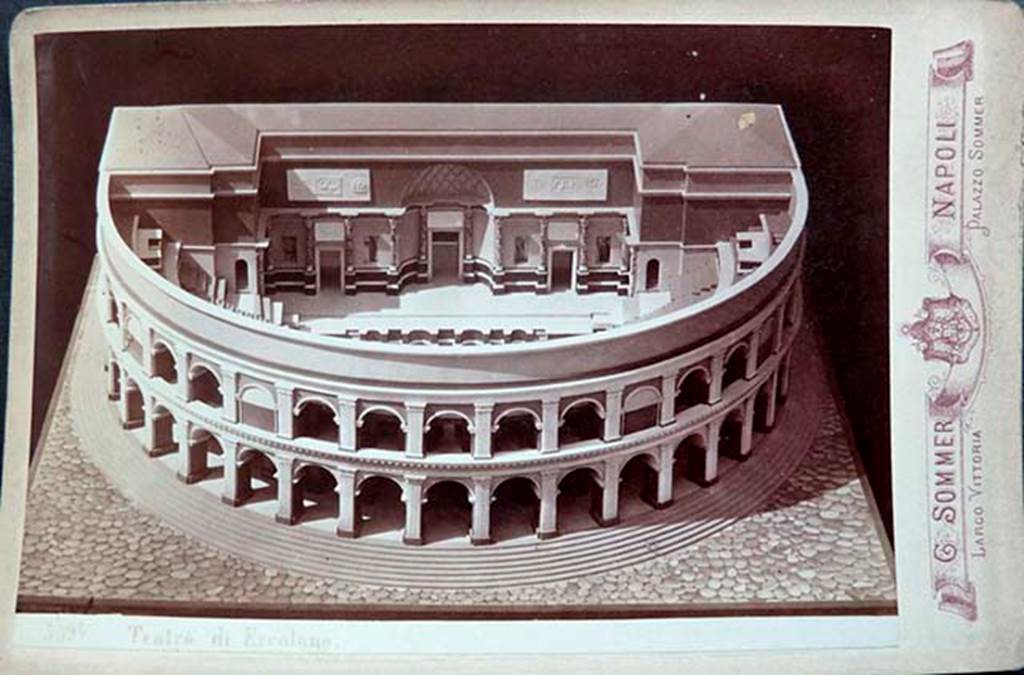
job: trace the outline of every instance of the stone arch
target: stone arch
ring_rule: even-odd
[[[403,486],[401,480],[388,474],[360,474],[358,478],[355,502],[355,523],[357,536],[370,536],[401,531],[405,523],[405,510],[403,498]]]
[[[743,459],[743,429],[745,412],[744,405],[739,405],[732,409],[723,417],[719,433],[718,449],[720,454],[733,459]]]
[[[424,486],[424,502],[422,516],[422,526],[424,543],[429,543],[468,536],[470,534],[472,518],[472,507],[471,502],[472,488],[467,486],[463,481],[454,479],[441,479]]]
[[[769,418],[769,410],[772,403],[772,399],[775,395],[774,378],[769,377],[762,384],[755,395],[753,427],[754,431],[763,433],[769,431],[774,424],[774,420]]]
[[[277,406],[275,394],[270,387],[262,383],[248,382],[241,387],[237,395],[239,406],[239,422],[268,431],[276,431]]]
[[[645,290],[650,291],[659,289],[661,284],[660,280],[661,274],[661,264],[659,258],[652,258],[647,261],[645,268]]]
[[[532,535],[537,531],[539,520],[541,490],[538,481],[531,476],[521,475],[501,478],[492,491],[491,520],[491,534],[495,541],[504,541]]]
[[[708,404],[710,399],[711,372],[704,366],[695,366],[682,374],[677,381],[674,403],[674,412],[678,414],[697,405]]]
[[[732,384],[746,378],[747,361],[749,350],[748,344],[744,341],[733,346],[727,353],[724,363],[722,379],[722,391],[726,389]]]
[[[694,432],[686,436],[677,444],[673,457],[673,470],[674,494],[678,495],[682,486],[681,482],[685,480],[700,485],[705,485],[706,454],[707,440],[702,432]]]
[[[176,422],[175,418],[168,408],[156,402],[148,412],[151,429],[151,437],[148,451],[151,456],[158,456],[172,453],[177,450],[178,442],[176,435]]]
[[[145,420],[144,401],[144,395],[138,383],[129,376],[125,376],[124,381],[124,387],[121,395],[126,399],[123,401],[125,418],[123,425],[126,429],[136,428],[143,425]]]
[[[178,380],[178,374],[177,359],[174,352],[165,340],[158,339],[153,342],[152,348],[153,370],[155,376],[170,384],[176,384]]]
[[[592,466],[582,466],[568,469],[559,477],[556,513],[559,533],[563,533],[587,529],[601,523],[602,501],[603,496],[600,471]]]
[[[398,410],[389,406],[381,405],[372,405],[363,410],[358,417],[356,422],[357,432],[356,444],[357,449],[366,448],[374,448],[401,451],[405,451],[407,426],[403,416]]]
[[[189,462],[190,470],[186,478],[186,482],[191,483],[223,477],[224,470],[223,463],[224,456],[223,445],[217,435],[202,426],[194,426],[190,431],[188,441],[190,457]]]
[[[429,454],[434,453],[470,452],[472,447],[472,436],[475,430],[472,420],[465,414],[457,410],[445,409],[433,413],[426,421],[424,425],[424,451]],[[482,432],[487,434],[487,429]]]
[[[496,418],[492,427],[493,437],[492,448],[496,452],[525,449],[535,449],[539,447],[539,434],[543,428],[540,416],[532,409],[521,407],[505,409]]]
[[[278,491],[277,482],[277,466],[269,454],[261,450],[250,447],[245,447],[240,449],[237,459],[237,481],[239,502],[259,502],[276,500]]]
[[[339,499],[336,491],[337,481],[330,469],[315,463],[307,462],[298,466],[293,477],[293,512],[297,522],[306,522],[330,518],[335,520],[338,516]]]
[[[296,438],[305,437],[335,443],[339,443],[339,425],[337,411],[330,401],[321,396],[307,395],[301,398],[293,408],[294,422],[294,434]]]
[[[197,363],[191,365],[188,370],[189,384],[189,400],[197,400],[216,408],[221,408],[223,404],[222,383],[219,375],[213,369],[203,364]]]
[[[592,398],[580,398],[571,402],[560,414],[560,423],[558,432],[559,446],[589,440],[603,438],[605,411],[603,404]]]
[[[248,263],[245,259],[239,258],[234,262],[234,285],[236,293],[249,292],[249,267]]]
[[[631,516],[654,508],[657,502],[658,472],[657,474],[658,457],[650,451],[642,450],[629,457],[623,464],[619,472],[619,508],[621,516]]]
[[[661,400],[662,399],[660,390],[652,385],[642,385],[631,390],[623,402],[623,417],[622,432],[625,435],[658,425]]]

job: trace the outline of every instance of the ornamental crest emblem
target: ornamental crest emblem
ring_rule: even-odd
[[[924,298],[922,310],[917,313],[918,320],[912,324],[901,327],[903,334],[908,335],[927,361],[938,360],[954,365],[966,363],[980,335],[980,321],[970,302],[963,298],[952,294],[944,298]]]

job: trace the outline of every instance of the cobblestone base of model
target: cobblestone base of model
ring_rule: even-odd
[[[20,586],[21,596],[116,600],[226,603],[279,602],[289,604],[375,603],[409,605],[584,605],[650,603],[666,604],[894,601],[895,589],[890,563],[833,402],[823,401],[823,419],[812,447],[794,473],[758,513],[684,549],[638,565],[561,582],[492,589],[426,589],[371,586],[281,572],[221,552],[150,517],[117,492],[85,456],[71,425],[67,386],[61,391],[29,497]]]

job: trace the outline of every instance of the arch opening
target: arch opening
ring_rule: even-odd
[[[746,365],[748,354],[748,349],[745,344],[739,346],[733,350],[725,364],[722,382],[722,391],[726,390],[729,386],[736,382],[743,380],[746,376]]]
[[[196,365],[190,371],[190,400],[197,400],[216,408],[221,408],[223,404],[223,398],[220,383],[214,374],[206,366]]]
[[[261,451],[253,449],[245,449],[240,453],[237,474],[238,496],[241,503],[252,503],[276,500],[278,491],[277,478],[277,467],[271,458]]]
[[[604,422],[596,403],[592,401],[575,402],[564,412],[558,432],[558,441],[560,446],[590,440],[602,438]]]
[[[405,521],[405,508],[402,499],[402,487],[392,479],[384,476],[371,476],[360,483],[355,500],[355,520],[357,531],[357,536],[366,537],[402,531]]]
[[[297,474],[295,483],[293,487],[293,512],[296,517],[296,522],[308,522],[325,519],[336,519],[338,515],[339,502],[338,495],[335,490],[337,482],[333,474],[325,468],[317,465],[306,465],[301,468]]]
[[[472,435],[469,429],[469,422],[462,416],[452,413],[441,413],[430,421],[428,430],[425,434],[424,450],[428,454],[463,453],[469,453],[472,446]]]
[[[365,414],[357,431],[357,449],[370,448],[399,451],[404,451],[406,442],[405,433],[402,429],[402,421],[396,414],[383,410],[374,410]]]
[[[130,378],[126,378],[124,390],[121,394],[125,397],[125,413],[124,428],[129,429],[137,428],[143,425],[145,420],[144,415],[143,395],[137,384]]]
[[[531,536],[536,532],[539,521],[540,501],[534,483],[527,477],[513,477],[502,482],[494,491],[491,509],[491,534],[495,541],[506,541]]]
[[[152,446],[148,449],[150,456],[162,456],[176,452],[178,444],[176,433],[175,417],[166,408],[160,405],[156,405],[151,414],[150,423],[152,427]]]
[[[457,481],[441,481],[430,486],[426,492],[422,515],[422,526],[424,542],[429,544],[447,540],[468,537],[471,528],[472,512],[468,488]]]
[[[538,448],[539,432],[537,428],[537,420],[534,414],[525,411],[512,413],[502,417],[498,422],[498,429],[494,433],[492,445],[495,453],[503,452]]]
[[[324,403],[313,400],[307,400],[302,402],[294,419],[294,431],[295,437],[303,437],[335,443],[339,443],[339,428],[335,416],[334,410]]]
[[[627,517],[647,512],[655,507],[657,500],[658,477],[657,472],[650,463],[650,458],[645,454],[640,454],[631,458],[621,469],[619,480],[619,507],[620,517]]]
[[[678,497],[682,492],[691,488],[693,484],[704,485],[706,472],[706,442],[700,434],[691,434],[683,439],[677,446],[674,453],[673,476],[674,494]]]
[[[175,358],[168,346],[161,342],[156,342],[153,347],[153,365],[154,375],[159,378],[170,384],[176,384],[178,380],[177,367]]]
[[[719,453],[731,459],[742,459],[743,415],[742,409],[738,408],[730,412],[722,423],[719,436]]]
[[[243,259],[236,259],[234,266],[234,273],[235,277],[234,282],[236,293],[243,293],[249,291],[249,267],[247,262]]]
[[[710,376],[704,369],[700,368],[692,371],[686,375],[679,385],[674,401],[674,412],[678,414],[695,406],[709,403],[710,395]]]
[[[223,449],[218,439],[211,433],[203,429],[195,429],[191,435],[189,442],[190,464],[190,472],[187,478],[187,482],[192,483],[223,478],[224,473],[223,458]]]
[[[771,356],[774,350],[774,346],[776,327],[774,319],[769,319],[765,324],[760,333],[758,347],[757,362],[758,368]]]
[[[594,468],[582,467],[569,472],[559,483],[559,490],[556,513],[559,533],[565,533],[590,529],[599,524],[602,507],[602,491]]]
[[[645,271],[645,290],[650,291],[659,289],[660,285],[660,261],[655,258],[647,261]]]
[[[645,386],[635,390],[625,399],[623,411],[622,432],[625,436],[657,425],[659,419],[661,398],[660,393],[652,387]]]

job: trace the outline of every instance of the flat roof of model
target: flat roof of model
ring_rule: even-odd
[[[760,104],[701,103],[639,104],[325,104],[199,105],[117,108],[113,111],[102,167],[105,171],[188,170],[255,165],[259,134],[439,134],[505,134],[636,133],[641,161],[646,165],[682,165],[705,168],[763,168],[794,169],[800,167],[780,105]]]

